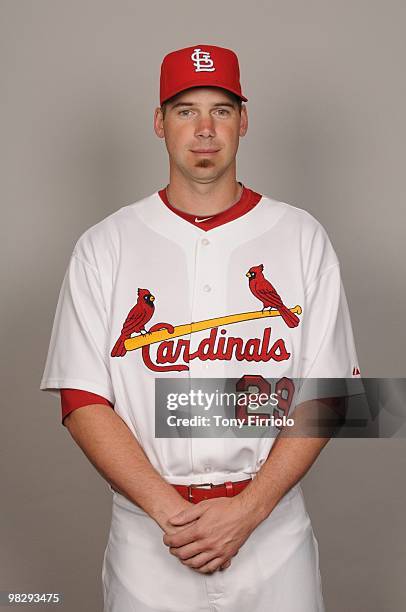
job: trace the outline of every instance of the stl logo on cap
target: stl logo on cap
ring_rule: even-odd
[[[204,51],[199,48],[195,48],[191,56],[191,58],[195,67],[195,72],[199,72],[203,71],[210,72],[215,71],[214,63],[210,56],[210,52]]]

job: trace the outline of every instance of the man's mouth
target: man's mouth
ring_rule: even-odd
[[[192,153],[199,154],[213,154],[218,152],[220,150],[216,149],[201,149],[197,150],[191,150]]]

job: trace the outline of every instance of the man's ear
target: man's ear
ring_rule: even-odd
[[[159,138],[164,138],[164,132],[163,121],[164,123],[163,115],[161,107],[157,107],[155,110],[154,115],[154,130],[156,134]]]
[[[240,137],[246,136],[245,135],[248,129],[248,116],[247,109],[245,104],[241,105],[240,127],[240,129],[239,133]]]

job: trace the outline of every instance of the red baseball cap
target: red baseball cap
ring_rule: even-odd
[[[240,97],[243,101],[247,101],[241,90],[239,64],[237,56],[232,50],[212,45],[196,45],[171,52],[165,56],[161,64],[160,83],[160,104],[183,90],[198,86],[212,86],[224,88]]]

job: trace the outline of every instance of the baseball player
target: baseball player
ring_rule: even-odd
[[[187,382],[193,379],[236,380],[239,393],[253,388],[278,394],[278,414],[289,414],[288,402],[295,378],[359,378],[359,368],[338,259],[324,228],[306,211],[257,192],[236,179],[237,145],[248,129],[247,99],[242,93],[237,55],[229,49],[203,44],[171,52],[162,60],[160,82],[160,105],[154,112],[155,135],[165,140],[169,158],[169,183],[163,188],[119,210],[85,231],[76,242],[62,283],[41,388],[61,398],[63,423],[111,488],[113,499],[112,520],[102,568],[104,612],[246,612],[324,612],[317,543],[299,484],[329,438],[283,438],[272,424],[275,435],[173,436],[156,436],[156,412],[166,408],[156,403],[156,383]],[[237,406],[235,415],[246,428],[250,415],[246,405]]]

